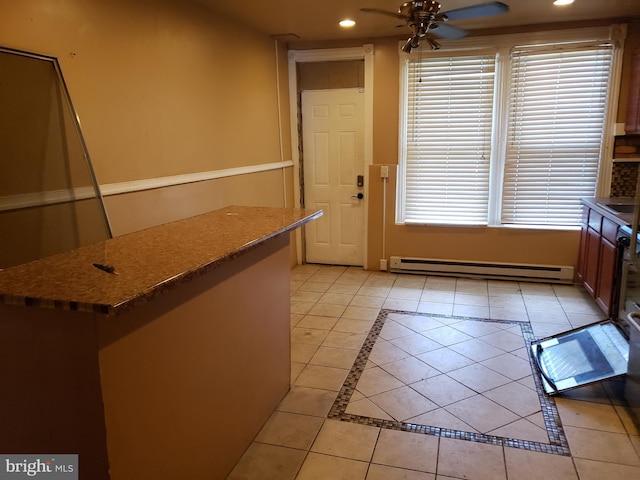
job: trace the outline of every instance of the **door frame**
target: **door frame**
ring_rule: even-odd
[[[367,263],[368,243],[368,211],[369,189],[369,166],[373,164],[373,55],[374,51],[373,44],[366,44],[361,47],[328,49],[304,50],[288,50],[288,56],[289,94],[291,137],[291,148],[293,164],[294,200],[294,205],[300,205],[301,198],[299,145],[301,132],[298,127],[298,98],[297,63],[304,63],[349,60],[364,60],[364,93],[365,97],[364,114],[364,172],[365,178],[364,199],[364,243],[362,264],[365,270],[370,269]],[[298,265],[303,263],[303,246],[301,229],[296,229],[296,257]]]

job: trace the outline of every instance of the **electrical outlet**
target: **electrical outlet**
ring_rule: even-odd
[[[388,178],[389,174],[389,167],[386,165],[382,165],[380,171],[380,178]]]
[[[386,271],[387,269],[387,260],[385,259],[380,259],[380,270],[382,271]]]

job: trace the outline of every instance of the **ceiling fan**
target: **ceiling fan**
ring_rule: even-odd
[[[433,50],[440,48],[440,44],[428,34],[430,32],[442,38],[455,40],[465,37],[468,32],[462,29],[443,22],[491,16],[509,12],[509,6],[501,2],[491,2],[452,10],[445,12],[440,12],[441,6],[439,2],[431,0],[414,0],[402,4],[397,13],[375,8],[361,8],[362,12],[382,14],[406,21],[407,25],[412,29],[413,34],[402,47],[403,51],[407,53],[418,47],[421,39],[425,38]]]

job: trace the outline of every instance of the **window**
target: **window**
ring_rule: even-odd
[[[449,57],[436,56],[418,61],[410,61],[408,66],[409,84],[408,92],[405,170],[406,179],[405,222],[419,222],[423,220],[433,223],[481,224],[487,222],[487,207],[489,196],[489,184],[495,65],[495,54]]]
[[[581,212],[579,198],[595,195],[605,122],[612,53],[611,45],[580,47],[568,47],[552,50],[547,47],[539,50],[515,49],[511,56],[511,73],[507,138],[502,199],[502,224],[552,224],[567,225],[579,223]]]
[[[596,195],[604,135],[610,115],[608,105],[615,50],[610,41],[539,43],[528,45],[511,38],[510,45],[499,45],[491,50],[466,49],[416,53],[406,56],[403,74],[404,83],[402,145],[399,174],[397,221],[404,223],[474,225],[567,226],[579,224],[581,219],[580,198]]]

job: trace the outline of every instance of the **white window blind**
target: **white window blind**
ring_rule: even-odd
[[[549,225],[574,225],[579,223],[581,211],[580,198],[595,195],[605,120],[613,50],[609,45],[566,48],[514,49],[511,56],[511,67],[507,137],[503,185],[501,223],[508,224]]]
[[[490,166],[495,66],[495,54],[483,55],[416,57],[409,60],[407,76],[408,89],[406,111],[406,143],[404,199],[404,223],[486,224]]]

